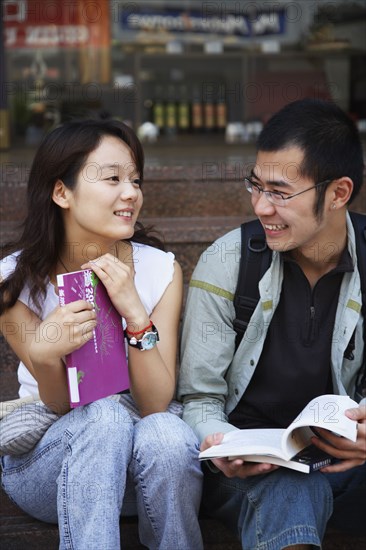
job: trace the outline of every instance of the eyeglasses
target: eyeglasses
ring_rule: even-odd
[[[247,176],[244,180],[245,186],[247,190],[253,197],[253,198],[258,199],[262,192],[265,195],[267,200],[271,203],[278,206],[286,206],[288,200],[294,197],[325,184],[329,184],[332,180],[330,179],[320,182],[311,187],[297,193],[288,196],[284,196],[281,192],[277,191],[269,191],[265,190],[260,186],[254,182]]]

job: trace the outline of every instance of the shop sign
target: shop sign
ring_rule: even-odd
[[[256,10],[255,14],[242,12],[230,13],[214,13],[210,10],[192,10],[168,9],[162,10],[142,8],[136,3],[127,5],[129,9],[121,10],[119,17],[119,25],[122,30],[139,32],[143,31],[177,33],[211,34],[218,35],[229,35],[244,38],[274,35],[283,35],[285,31],[285,11],[281,9],[262,11]]]
[[[27,48],[66,47],[79,47],[87,45],[109,45],[109,17],[108,0],[98,2],[85,0],[48,1],[30,0],[5,0],[2,5],[5,37],[5,47],[10,49]]]

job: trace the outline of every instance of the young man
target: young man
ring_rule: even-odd
[[[363,156],[359,135],[353,122],[333,103],[310,100],[301,100],[288,105],[272,117],[259,136],[256,163],[244,185],[251,195],[253,208],[263,227],[268,247],[273,251],[271,265],[259,283],[260,299],[242,341],[235,354],[234,308],[233,299],[237,283],[240,255],[240,228],[222,237],[202,254],[192,278],[184,319],[179,395],[184,401],[184,418],[199,436],[202,450],[220,442],[224,433],[239,428],[285,428],[311,399],[322,394],[347,394],[357,401],[356,390],[364,365],[363,319],[361,313],[360,275],[357,266],[354,230],[347,211],[348,205],[361,189],[363,170]],[[358,434],[356,444],[320,428],[313,443],[339,460],[334,464],[309,475],[267,464],[256,464],[239,460],[215,459],[208,465],[204,463],[205,476],[203,506],[207,513],[224,521],[239,535],[243,549],[311,548],[320,546],[328,520],[332,514],[337,527],[362,532],[366,527],[361,515],[366,473],[366,407],[361,405],[346,414],[358,421]]]

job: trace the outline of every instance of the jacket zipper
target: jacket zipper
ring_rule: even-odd
[[[310,346],[314,339],[315,327],[315,309],[314,305],[311,305],[310,308],[310,321],[309,326],[308,339],[307,344]]]

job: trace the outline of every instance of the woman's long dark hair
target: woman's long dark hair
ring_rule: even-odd
[[[98,145],[103,136],[110,135],[117,137],[127,144],[131,150],[141,180],[143,181],[144,155],[141,144],[133,130],[123,123],[116,120],[93,120],[71,121],[61,125],[45,136],[34,158],[29,176],[27,190],[27,215],[22,225],[23,229],[20,239],[2,246],[1,258],[20,250],[15,271],[0,284],[0,314],[14,306],[24,285],[28,283],[30,290],[30,297],[36,307],[40,310],[40,298],[45,295],[49,275],[56,266],[65,235],[64,225],[60,207],[52,199],[55,182],[60,178],[69,189],[75,188],[78,175],[88,156]],[[131,240],[164,249],[163,243],[158,237],[151,234],[153,228],[145,228],[137,221],[134,234]]]

